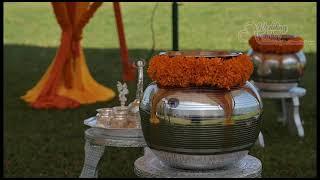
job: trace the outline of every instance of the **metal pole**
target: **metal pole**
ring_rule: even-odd
[[[178,43],[178,6],[177,2],[173,2],[172,7],[172,47],[173,51],[177,51],[179,50]]]

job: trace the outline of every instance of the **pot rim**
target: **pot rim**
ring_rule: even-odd
[[[233,86],[228,89],[226,88],[221,88],[214,86],[199,86],[181,87],[163,87],[159,85],[156,81],[154,81],[149,84],[152,85],[150,84],[158,85],[156,86],[160,89],[173,90],[196,90],[211,91],[224,92],[238,90],[242,89],[244,87],[249,85],[250,83],[250,81],[247,81],[242,85]]]
[[[182,51],[165,51],[158,53],[161,55],[167,55],[170,57],[178,56],[181,55],[185,57],[199,57],[216,58],[222,57],[225,58],[232,57],[236,57],[244,53],[237,51],[215,50],[184,50]]]

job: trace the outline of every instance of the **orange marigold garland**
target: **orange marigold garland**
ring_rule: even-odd
[[[220,88],[224,88],[229,89],[236,86],[243,85],[250,77],[252,73],[254,68],[249,56],[242,54],[241,55],[234,57],[228,59],[220,57],[211,58],[205,57],[188,57],[180,55],[171,57],[167,55],[157,55],[153,57],[150,61],[149,66],[147,72],[149,76],[152,80],[156,81],[158,85],[164,88],[180,87],[201,86],[214,86]]]
[[[253,36],[249,39],[249,43],[253,50],[257,52],[266,53],[275,53],[280,54],[291,53],[295,53],[299,51],[303,48],[304,44],[304,39],[298,36],[288,35],[259,35],[257,36]]]

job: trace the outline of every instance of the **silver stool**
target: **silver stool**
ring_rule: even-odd
[[[98,128],[90,128],[85,131],[85,137],[86,141],[85,146],[85,156],[84,165],[81,173],[80,178],[97,178],[98,176],[98,168],[97,168],[100,160],[104,153],[105,148],[106,146],[115,147],[145,147],[146,145],[143,137],[134,137],[126,136],[128,137],[121,136],[121,134],[118,135],[120,136],[114,136],[108,135],[106,130]]]
[[[282,116],[278,117],[278,121],[284,123],[282,124],[286,124],[288,123],[290,128],[292,129],[293,125],[295,126],[297,130],[300,137],[304,137],[304,132],[303,125],[302,127],[303,122],[300,117],[299,106],[300,105],[299,101],[299,97],[305,96],[306,92],[307,91],[303,88],[299,87],[294,87],[287,91],[282,92],[260,91],[260,96],[263,98],[277,99],[281,99],[282,109]]]
[[[264,91],[257,88],[261,97],[267,99],[279,99],[281,100],[282,112],[281,116],[278,117],[278,122],[282,122],[284,126],[285,125],[288,124],[290,132],[291,131],[292,132],[296,129],[298,133],[299,137],[304,137],[304,133],[303,122],[300,117],[299,106],[300,104],[298,99],[306,94],[306,89],[299,87],[294,87],[286,91]],[[263,142],[263,146],[264,146],[264,142],[263,137],[261,132],[259,135],[258,143],[261,144],[261,140]]]

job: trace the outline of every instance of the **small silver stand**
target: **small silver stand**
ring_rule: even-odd
[[[268,91],[257,88],[261,97],[267,99],[281,99],[282,113],[278,118],[277,121],[282,123],[284,125],[288,124],[289,130],[292,132],[298,131],[297,132],[300,138],[304,137],[304,133],[303,122],[300,117],[299,106],[300,104],[298,99],[306,94],[306,89],[299,87],[292,87],[292,88],[286,91]],[[259,143],[263,142],[263,146],[264,146],[263,137],[261,132],[262,139],[259,134]],[[253,80],[251,82],[254,84]]]
[[[113,135],[113,136],[102,133],[101,134],[102,131],[97,128],[90,128],[85,131],[85,137],[86,141],[85,146],[85,156],[84,165],[81,173],[80,178],[97,178],[98,176],[98,170],[99,162],[104,153],[105,148],[106,146],[113,147],[145,147],[146,145],[143,136],[137,137],[133,137],[135,136],[130,137],[129,135],[123,136],[120,134],[117,136]]]
[[[252,156],[248,155],[238,162],[233,165],[226,167],[217,169],[197,171],[195,170],[188,170],[172,168],[165,165],[156,157],[147,146],[145,149],[145,155],[137,159],[134,164],[134,170],[136,175],[140,177],[151,178],[257,178],[261,177],[262,169],[262,165],[260,160]]]
[[[126,83],[117,82],[117,87],[119,94],[119,100],[121,106],[113,107],[120,110],[129,109],[129,112],[125,112],[128,114],[120,114],[123,115],[127,115],[130,113],[135,115],[136,124],[136,128],[97,128],[97,121],[95,117],[90,118],[84,121],[84,124],[93,127],[85,131],[85,137],[86,141],[85,146],[85,156],[84,165],[81,173],[80,178],[98,178],[98,170],[97,168],[100,160],[103,155],[106,146],[119,147],[145,147],[146,145],[145,141],[143,137],[141,128],[139,110],[139,104],[143,94],[143,68],[145,64],[144,60],[140,60],[136,63],[138,71],[138,79],[137,86],[136,99],[127,106],[125,104],[127,100],[126,96],[129,92]],[[140,136],[138,132],[140,132]]]

